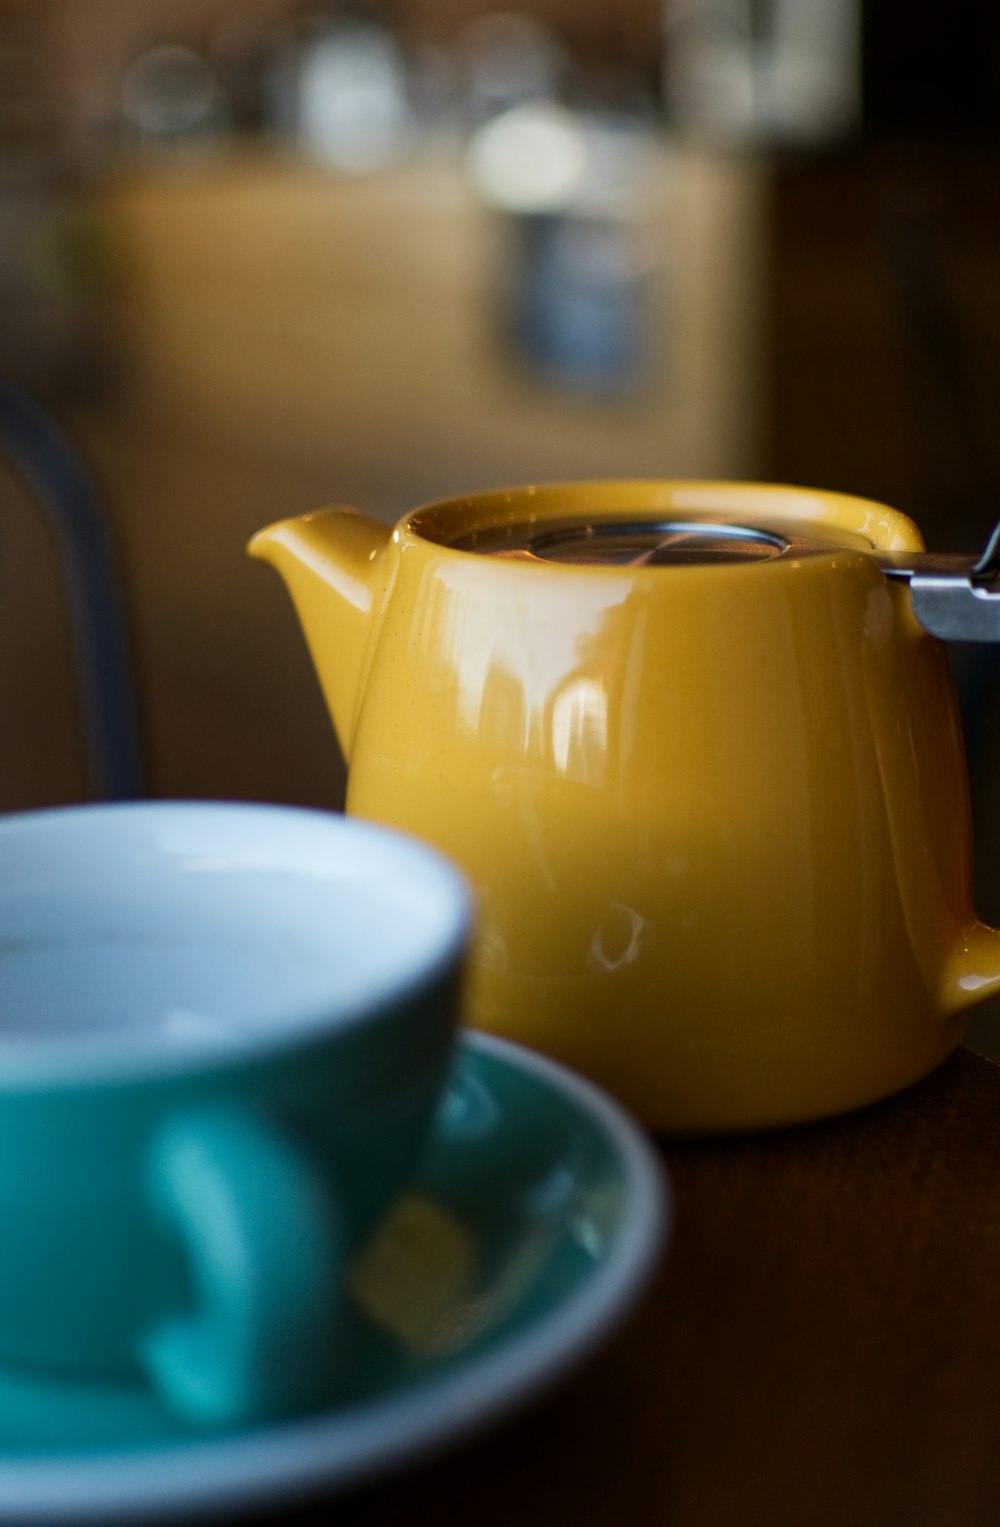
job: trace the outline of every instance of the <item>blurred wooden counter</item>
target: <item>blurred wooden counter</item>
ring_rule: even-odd
[[[651,275],[652,366],[642,385],[620,398],[581,397],[540,381],[515,363],[499,334],[497,294],[509,256],[504,224],[473,197],[454,144],[367,179],[346,179],[297,160],[262,154],[119,170],[92,197],[117,273],[106,328],[119,364],[112,388],[59,410],[100,481],[121,546],[135,618],[136,648],[156,794],[271,798],[334,804],[343,790],[341,766],[286,596],[272,574],[244,558],[245,539],[266,521],[345,499],[386,518],[430,497],[513,481],[614,475],[753,475],[761,427],[769,176],[760,164],[677,150],[660,146],[640,219]],[[15,485],[0,477],[5,566],[18,569],[0,602],[0,708],[6,723],[0,770],[0,809],[77,798],[85,790],[52,553]]]
[[[457,146],[418,156],[380,175],[349,180],[297,159],[266,156],[122,177],[107,185],[100,201],[128,282],[123,324],[143,388],[162,406],[287,455],[321,456],[340,476],[376,473],[386,454],[396,459],[387,479],[409,505],[414,489],[436,494],[483,483],[550,476],[736,473],[750,468],[760,427],[759,377],[766,236],[766,174],[753,163],[664,147],[653,158],[638,216],[642,257],[651,272],[649,318],[655,336],[648,376],[622,397],[581,397],[537,381],[504,351],[497,297],[512,260],[510,229],[472,194]]]

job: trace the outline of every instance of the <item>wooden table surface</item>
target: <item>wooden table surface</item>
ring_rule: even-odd
[[[465,1447],[361,1491],[272,1517],[299,1527],[395,1527],[401,1523],[598,1527],[643,1524],[696,1527],[993,1527],[1000,1518],[1000,1068],[964,1049],[928,1080],[902,1096],[849,1118],[759,1138],[661,1146],[677,1199],[675,1240],[645,1301],[598,1357],[527,1411]]]

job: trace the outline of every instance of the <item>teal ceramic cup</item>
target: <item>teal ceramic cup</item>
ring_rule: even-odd
[[[257,805],[142,803],[29,813],[0,821],[0,1377],[51,1383],[54,1406],[66,1385],[139,1383],[150,1387],[173,1415],[196,1427],[229,1427],[304,1410],[329,1398],[346,1338],[344,1276],[353,1253],[416,1167],[450,1057],[469,916],[466,892],[456,872],[430,850],[390,831],[331,814]]]

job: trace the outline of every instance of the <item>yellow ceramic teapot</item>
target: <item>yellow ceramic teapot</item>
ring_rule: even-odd
[[[959,1043],[968,1007],[1000,990],[1000,935],[977,921],[971,907],[969,814],[963,749],[945,651],[934,636],[1000,634],[1000,599],[982,586],[987,567],[927,556],[915,527],[897,511],[857,498],[808,490],[733,483],[618,482],[560,485],[481,494],[421,508],[392,529],[339,509],[282,522],[255,536],[250,550],[278,567],[296,603],[349,769],[347,810],[429,839],[464,869],[478,896],[479,931],[469,990],[468,1021],[545,1050],[604,1083],[652,1126],[684,1132],[769,1126],[832,1114],[886,1095],[926,1074]]]

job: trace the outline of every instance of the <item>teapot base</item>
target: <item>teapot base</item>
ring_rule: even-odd
[[[647,1013],[642,1043],[623,1043],[623,1027],[593,1007],[593,995],[581,993],[572,1024],[565,1021],[573,1005],[563,992],[556,1003],[548,982],[474,971],[465,1024],[541,1051],[594,1081],[618,1099],[653,1133],[678,1138],[738,1134],[794,1127],[854,1112],[901,1092],[930,1075],[962,1042],[967,1025],[967,1015],[927,1016],[923,1024],[900,1012],[895,1047],[885,1044],[886,1018],[872,1028],[874,1043],[859,1046],[856,1020],[846,1025],[840,1044],[814,1037],[812,1044],[781,1044],[794,1025],[787,1010],[772,1011],[770,1024],[750,1010],[708,1032],[704,1024],[672,1020],[668,1001]]]

